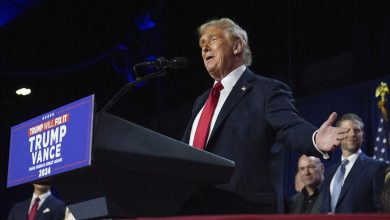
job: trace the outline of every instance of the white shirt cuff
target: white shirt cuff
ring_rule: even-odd
[[[313,134],[312,136],[312,140],[313,144],[317,151],[321,154],[323,159],[325,159],[325,160],[330,158],[330,157],[327,152],[324,152],[320,150],[317,146],[315,141],[315,137],[318,131],[317,129]]]

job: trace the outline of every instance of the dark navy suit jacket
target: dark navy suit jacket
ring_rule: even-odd
[[[39,208],[35,217],[35,220],[63,220],[65,216],[65,213],[66,205],[60,200],[51,195],[46,198],[46,199],[43,204]],[[29,205],[30,207],[31,198],[28,199],[23,201],[15,204],[12,208],[8,216],[8,220],[27,220]]]
[[[383,188],[384,182],[384,176],[386,164],[377,160],[373,159],[361,152],[347,176],[341,189],[339,199],[335,209],[335,213],[368,213],[381,211],[381,207],[379,198]],[[328,213],[331,211],[330,204],[331,203],[330,186],[331,181],[337,169],[341,162],[329,168],[324,180],[323,197],[321,212]]]
[[[218,188],[256,203],[257,207],[270,205],[275,207],[274,212],[281,212],[284,205],[283,196],[283,174],[284,158],[278,154],[287,146],[312,155],[320,156],[319,152],[314,148],[312,141],[312,135],[317,128],[312,125],[302,118],[294,105],[294,101],[291,91],[287,85],[276,80],[258,76],[247,68],[230,93],[221,110],[216,121],[205,150],[231,160],[236,164],[233,174],[229,181],[225,184],[218,186]],[[182,140],[188,144],[193,121],[207,99],[210,89],[196,100],[193,109],[192,116]],[[219,200],[230,200],[223,197]],[[239,209],[233,212],[240,212]],[[229,205],[224,204],[227,208]]]

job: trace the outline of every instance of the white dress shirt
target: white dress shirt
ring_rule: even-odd
[[[220,94],[217,105],[214,112],[211,122],[207,142],[208,140],[216,120],[220,112],[222,107],[228,96],[239,79],[245,70],[246,68],[245,64],[240,66],[234,70],[221,80],[222,86],[223,84],[223,88],[220,92]],[[193,142],[196,130],[197,127],[199,122],[200,116],[203,111],[204,105],[196,117],[192,126],[189,143],[192,147],[193,146]],[[215,80],[214,85],[218,82],[216,81]]]
[[[40,199],[39,204],[37,209],[39,209],[44,202],[47,198],[47,197],[51,195],[50,189],[49,191],[45,193],[40,195],[39,198]],[[33,205],[35,200],[38,196],[35,194],[33,194],[32,199],[30,203],[29,209],[28,212],[29,213]]]
[[[345,160],[346,159],[349,161],[347,165],[345,167],[345,174],[342,183],[343,186],[345,180],[353,166],[356,161],[358,157],[361,152],[360,148],[356,153],[352,154],[346,158],[343,158],[345,157],[341,156],[341,161]],[[330,190],[331,196],[333,193],[333,187],[334,183],[335,175],[334,175],[331,182],[330,186]]]

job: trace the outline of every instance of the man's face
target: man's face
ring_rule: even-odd
[[[220,81],[229,73],[236,67],[234,62],[235,56],[234,54],[238,52],[234,50],[234,45],[225,32],[220,28],[216,26],[210,26],[205,29],[202,35],[199,40],[199,45],[202,50],[202,57],[206,68],[209,73],[214,80]]]
[[[353,153],[357,152],[362,144],[364,136],[364,133],[362,129],[363,125],[358,121],[354,120],[343,120],[345,121],[341,121],[339,127],[345,128],[349,128],[349,132],[347,134],[347,138],[341,141],[341,148],[342,150],[352,154]]]
[[[323,165],[319,160],[320,159],[313,159],[312,157],[302,156],[299,161],[298,164],[298,169],[301,179],[305,186],[313,188],[317,186],[322,182],[323,178],[323,174],[324,170]]]
[[[33,184],[34,188],[41,191],[46,191],[51,187],[49,185],[37,184]]]

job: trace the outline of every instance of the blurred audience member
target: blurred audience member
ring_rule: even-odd
[[[320,213],[321,204],[322,196],[319,189],[324,178],[324,167],[319,158],[311,156],[309,157],[303,155],[299,158],[298,165],[298,179],[303,183],[303,187],[301,191],[296,194],[290,199],[289,204],[289,213]]]
[[[37,184],[33,183],[34,191],[32,196],[33,197],[15,204],[12,208],[8,216],[8,220],[59,220],[63,220],[65,216],[65,210],[66,208],[65,203],[51,195],[50,186],[41,183]]]

